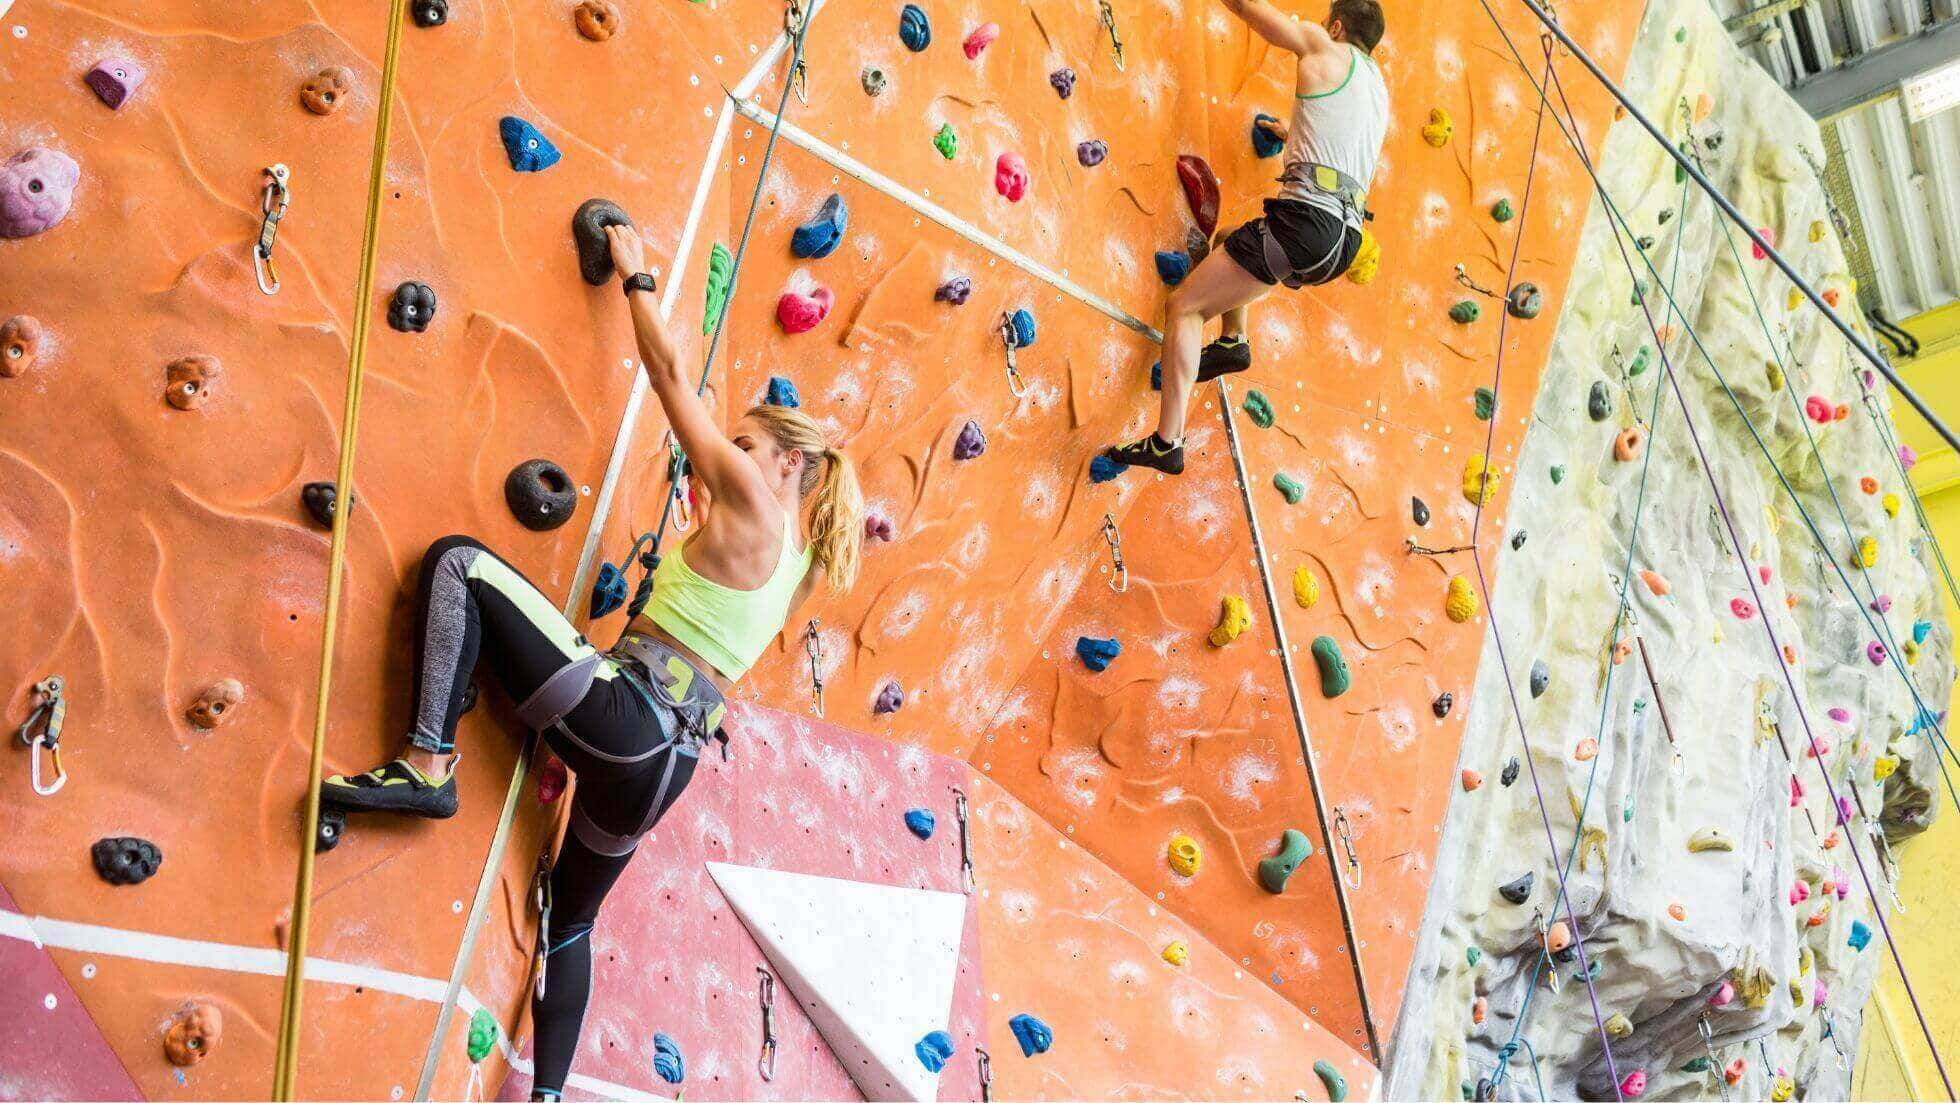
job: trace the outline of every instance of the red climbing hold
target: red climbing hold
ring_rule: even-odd
[[[1832,422],[1835,417],[1835,410],[1832,404],[1822,396],[1812,395],[1805,400],[1805,410],[1808,417],[1815,422],[1822,424]]]
[[[1730,610],[1736,618],[1743,620],[1753,619],[1756,614],[1757,610],[1753,603],[1746,599],[1738,597],[1732,599],[1730,603]]]
[[[976,27],[963,41],[962,48],[968,60],[973,60],[999,37],[1001,29],[997,23],[989,22]]]
[[[1007,152],[999,155],[996,164],[995,186],[998,193],[1012,202],[1018,202],[1023,198],[1030,184],[1029,172],[1025,160],[1017,153]]]
[[[1760,227],[1757,232],[1763,241],[1767,242],[1773,247],[1775,243],[1775,233],[1773,228],[1767,227]],[[1757,260],[1763,260],[1767,258],[1767,253],[1761,244],[1752,242],[1752,248],[1753,258]]]
[[[804,333],[814,328],[825,319],[833,303],[832,292],[827,288],[820,287],[807,294],[792,291],[784,293],[779,300],[777,311],[777,320],[786,334]]]
[[[553,804],[562,796],[569,784],[569,774],[567,765],[554,754],[548,754],[540,771],[537,787],[537,798],[540,804]]]
[[[1220,206],[1220,190],[1218,178],[1206,161],[1194,155],[1186,154],[1179,157],[1177,163],[1178,176],[1197,226],[1206,239],[1210,239],[1216,230]]]

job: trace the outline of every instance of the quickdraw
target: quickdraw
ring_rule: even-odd
[[[1346,868],[1343,874],[1343,880],[1351,890],[1359,890],[1362,886],[1362,870],[1353,842],[1350,824],[1342,807],[1335,806],[1333,827],[1345,854]]]
[[[962,878],[965,892],[970,893],[977,887],[977,880],[971,856],[970,844],[968,802],[965,793],[957,787],[951,787],[954,797],[956,818],[959,830]]]
[[[997,332],[1001,338],[1005,352],[1005,369],[1010,392],[1017,399],[1025,398],[1028,393],[1028,386],[1017,365],[1016,352],[1017,345],[1012,319],[1009,314],[1003,313],[997,326]]]
[[[550,885],[551,859],[548,845],[540,854],[532,884],[531,893],[533,904],[540,916],[535,955],[533,985],[536,998],[542,1000],[546,991],[546,977],[551,923],[552,899]]]
[[[1112,562],[1108,584],[1111,590],[1120,594],[1127,592],[1129,577],[1120,542],[1120,533],[1112,513],[1105,513],[1101,533],[1110,550]]]
[[[1550,992],[1555,996],[1560,992],[1562,983],[1556,962],[1549,947],[1549,921],[1542,908],[1534,911],[1534,923],[1539,935],[1540,952],[1543,959],[1543,972]]]
[[[691,479],[691,465],[673,432],[670,428],[664,435],[662,445],[669,453],[668,471],[669,491],[675,504],[672,526],[676,532],[687,532],[694,522]]]
[[[33,685],[32,692],[36,698],[34,708],[18,727],[16,733],[22,744],[28,747],[31,757],[31,785],[36,795],[51,796],[65,786],[67,775],[60,759],[59,741],[65,721],[66,705],[64,697],[65,679],[59,675],[53,675]],[[54,781],[44,785],[41,762],[44,748],[54,771]]]
[[[808,65],[803,53],[799,49],[794,55],[790,76],[790,83],[800,103],[808,105]],[[807,14],[799,0],[787,0],[784,26],[787,34],[794,40],[802,40],[807,22]]]
[[[1898,891],[1899,867],[1897,861],[1890,848],[1882,826],[1876,818],[1867,818],[1867,829],[1878,857],[1885,888],[1892,902],[1895,912],[1905,914],[1907,909]]]
[[[254,249],[254,265],[258,285],[263,294],[270,296],[278,293],[280,285],[272,260],[277,229],[290,203],[290,170],[282,163],[276,163],[263,170],[264,182],[262,188],[262,222],[257,242]]]
[[[1408,553],[1431,557],[1441,556],[1475,550],[1475,545],[1463,545],[1446,548],[1436,549],[1429,548],[1419,544],[1414,539],[1406,539],[1405,542]]]
[[[980,1083],[982,1103],[991,1103],[992,1097],[992,1084],[991,1061],[990,1055],[984,1047],[975,1047]]]
[[[1455,267],[1455,279],[1461,286],[1490,298],[1500,298],[1501,296],[1495,291],[1479,284],[1470,277],[1464,264],[1458,263]]]
[[[823,643],[819,632],[820,618],[812,618],[807,627],[805,637],[805,648],[809,659],[812,683],[812,696],[815,714],[821,718],[824,714],[824,685],[822,675]]]
[[[1668,715],[1648,649],[1645,644],[1643,636],[1636,634],[1634,638],[1652,691],[1655,704],[1666,736],[1673,750],[1677,767],[1681,762],[1682,756]]]
[[[1697,1023],[1697,1029],[1705,1050],[1708,1062],[1708,1071],[1712,1076],[1719,1090],[1721,1099],[1726,1103],[1729,1098],[1726,1080],[1722,1073],[1723,1065],[1716,1050],[1713,1040],[1713,1031],[1707,1014],[1703,1013]]]
[[[1099,0],[1100,12],[1099,19],[1109,38],[1116,67],[1120,73],[1125,70],[1124,47],[1117,30],[1115,13],[1110,0]]]
[[[763,1038],[758,1063],[758,1071],[763,1081],[773,1081],[778,1047],[774,1017],[775,979],[766,967],[758,964],[759,982],[759,999],[762,1021]]]

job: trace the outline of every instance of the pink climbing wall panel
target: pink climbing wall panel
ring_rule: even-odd
[[[5,889],[0,887],[0,1033],[9,1039],[6,1067],[0,1070],[0,1096],[10,1099],[136,1099],[139,1091],[90,1017],[90,1013],[46,948],[37,944],[31,917],[20,916]],[[96,970],[85,966],[84,979],[90,979]]]

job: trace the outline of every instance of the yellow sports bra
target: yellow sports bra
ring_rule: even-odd
[[[663,559],[654,574],[652,594],[644,612],[653,622],[733,682],[744,675],[781,631],[797,590],[811,566],[812,554],[810,547],[797,548],[796,515],[785,512],[783,541],[776,568],[764,585],[752,590],[733,589],[700,576],[686,563],[685,547]]]

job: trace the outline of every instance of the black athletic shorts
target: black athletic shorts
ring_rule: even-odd
[[[1361,245],[1361,232],[1347,224],[1340,216],[1296,199],[1276,198],[1264,201],[1265,216],[1245,223],[1230,234],[1224,244],[1225,251],[1242,269],[1268,285],[1285,283],[1290,287],[1324,284],[1346,273]],[[1268,233],[1286,261],[1282,267],[1269,262],[1266,240]]]

